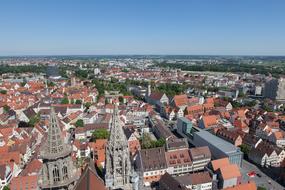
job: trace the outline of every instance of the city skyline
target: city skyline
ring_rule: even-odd
[[[118,2],[110,0],[106,1],[85,1],[81,3],[74,1],[48,1],[40,3],[34,0],[22,2],[17,0],[8,2],[1,2],[0,21],[2,25],[0,32],[0,56],[43,55],[258,55],[275,55],[280,56],[285,55],[285,39],[284,35],[285,27],[282,25],[285,19],[285,14],[281,11],[285,3],[279,0],[272,2],[261,0],[231,2],[223,0],[215,1],[204,0],[200,1],[179,1],[179,3],[172,1],[151,1],[135,2],[127,0]]]

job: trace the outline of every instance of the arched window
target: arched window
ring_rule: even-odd
[[[59,182],[60,181],[59,170],[57,165],[54,165],[53,170],[53,178],[54,182]]]
[[[63,176],[63,180],[67,179],[68,178],[68,174],[67,167],[65,164],[62,169]]]

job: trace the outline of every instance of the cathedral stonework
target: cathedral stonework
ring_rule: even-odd
[[[76,166],[75,167],[71,157],[72,147],[64,142],[58,119],[57,118],[53,108],[51,108],[50,120],[49,125],[48,131],[47,140],[43,147],[43,150],[39,153],[43,161],[43,165],[40,176],[38,181],[40,189],[45,190],[59,190],[63,189],[65,190],[69,190],[73,189],[74,183],[78,179]]]
[[[129,190],[134,189],[134,184],[131,183],[132,177],[133,179],[134,174],[131,163],[129,150],[128,147],[128,142],[122,128],[121,122],[119,118],[118,109],[119,108],[115,107],[112,119],[110,135],[106,150],[106,168],[105,183],[107,187],[113,190],[116,189],[120,189]]]

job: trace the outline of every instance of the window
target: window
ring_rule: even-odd
[[[63,176],[63,180],[67,179],[68,177],[67,166],[63,166],[62,170]]]
[[[57,165],[54,165],[53,172],[53,178],[54,182],[59,182],[60,180],[59,174],[59,170]]]

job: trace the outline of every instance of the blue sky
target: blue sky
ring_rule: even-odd
[[[279,0],[99,0],[2,0],[0,4],[0,55],[69,55],[128,54],[192,54],[229,55],[285,55],[285,0]]]

